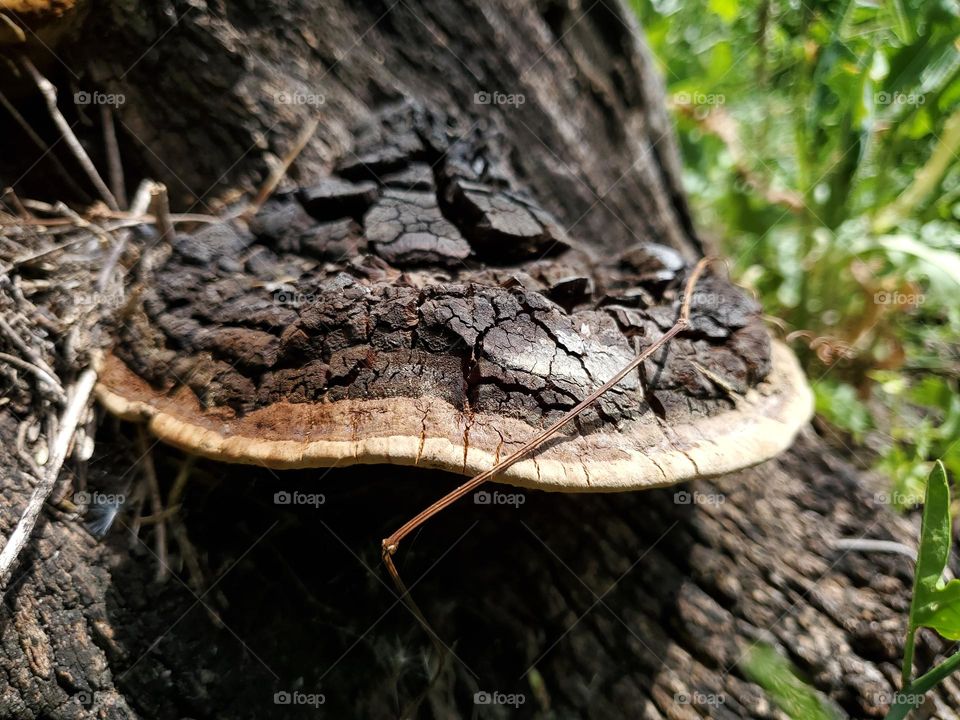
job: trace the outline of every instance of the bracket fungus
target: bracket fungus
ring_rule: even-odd
[[[156,437],[190,452],[224,461],[290,468],[373,463],[416,465],[475,475],[495,465],[573,408],[674,327],[685,303],[689,311],[688,325],[527,458],[505,469],[494,479],[531,488],[568,491],[614,491],[665,485],[696,477],[724,474],[768,459],[787,448],[812,411],[811,395],[793,354],[769,336],[756,302],[717,273],[703,273],[689,298],[682,297],[693,264],[674,250],[644,238],[619,256],[599,257],[570,236],[522,189],[492,131],[474,129],[464,135],[445,116],[403,104],[360,130],[354,152],[316,185],[271,198],[247,224],[230,220],[175,238],[118,322],[118,342],[103,364],[98,391],[103,406],[122,418],[146,421]]]

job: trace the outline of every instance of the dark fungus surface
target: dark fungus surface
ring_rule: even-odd
[[[538,426],[573,406],[673,325],[678,316],[687,265],[673,249],[642,240],[618,257],[592,258],[527,194],[506,161],[509,155],[492,129],[463,130],[446,115],[407,103],[386,109],[376,122],[358,131],[356,148],[335,168],[335,174],[269,200],[248,225],[224,221],[178,237],[120,326],[117,354],[136,373],[161,390],[189,386],[203,405],[242,414],[278,401],[309,402],[350,398],[439,396],[460,410],[504,414]],[[612,423],[652,411],[663,417],[714,414],[729,407],[729,388],[741,392],[763,380],[770,368],[770,343],[756,302],[723,278],[710,273],[700,281],[691,300],[692,329],[649,360],[585,417]]]

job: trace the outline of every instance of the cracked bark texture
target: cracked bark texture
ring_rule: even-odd
[[[376,143],[369,145],[361,128],[358,145],[338,162],[340,174],[268,201],[250,223],[224,222],[178,237],[157,270],[142,278],[137,300],[122,314],[115,353],[136,373],[164,392],[186,384],[205,408],[242,414],[280,402],[330,402],[348,398],[433,397],[448,402],[465,417],[475,412],[519,418],[538,429],[560,417],[629,361],[637,348],[659,339],[677,320],[687,266],[678,252],[651,242],[635,244],[619,255],[597,258],[589,244],[568,236],[549,213],[519,189],[493,138],[460,129],[467,126],[410,101],[376,113]],[[643,393],[634,375],[608,394],[580,422],[633,420],[650,424],[715,414],[732,406],[724,389],[709,379],[713,376],[742,392],[766,378],[770,363],[770,346],[757,303],[717,275],[701,281],[691,300],[691,330],[643,366]],[[422,185],[435,176],[433,191],[396,190],[374,170],[416,171]],[[374,181],[350,182],[358,156]]]
[[[464,253],[499,278],[518,265],[568,313],[603,291],[577,254],[633,259],[635,298],[605,315],[619,334],[628,322],[666,322],[640,313],[650,291],[700,251],[685,205],[659,81],[632,16],[614,3],[405,0],[400,3],[196,3],[123,0],[92,7],[84,35],[57,50],[85,86],[126,95],[117,112],[128,171],[165,180],[179,209],[220,207],[232,189],[253,190],[311,116],[321,115],[320,129],[248,236],[218,224],[176,245],[167,263],[200,293],[216,292],[220,248],[232,247],[250,274],[269,274],[304,257],[334,264],[370,251],[355,273],[422,272]],[[773,643],[852,717],[879,717],[896,684],[912,564],[898,556],[837,553],[828,539],[861,535],[912,543],[917,527],[875,501],[876,483],[809,429],[789,454],[754,469],[676,489],[603,496],[523,493],[523,505],[461,503],[434,520],[403,547],[399,565],[423,610],[456,655],[418,709],[422,717],[784,718],[767,695],[746,679],[737,661],[756,640]],[[458,481],[448,475],[402,468],[359,468],[279,473],[202,461],[195,471],[181,510],[209,584],[196,594],[176,579],[154,584],[155,557],[122,526],[103,543],[95,543],[78,525],[51,512],[41,524],[0,610],[0,718],[147,718],[394,717],[424,689],[429,641],[377,569],[379,539]],[[193,340],[207,354],[234,353],[248,373],[282,356],[275,329],[305,320],[297,309],[272,302],[258,310],[209,305],[213,323],[192,310],[134,328]],[[382,108],[407,100],[466,122],[479,147],[499,135],[492,152],[448,157],[449,175],[438,175],[426,159],[403,162],[403,117],[383,144]],[[30,492],[17,467],[15,407],[0,408],[1,533],[7,537]],[[140,469],[125,426],[102,425],[89,482],[121,490]],[[460,292],[416,297],[417,318],[435,315],[422,346],[481,333],[452,308],[478,299]],[[390,297],[378,341],[412,353],[411,300]],[[288,377],[279,369],[258,375],[257,393],[310,393],[311,374]],[[929,699],[922,717],[954,718],[960,695],[953,681]],[[534,264],[549,232],[540,207],[577,241]],[[143,317],[182,294],[190,285],[148,287]],[[476,691],[525,694],[520,709],[473,703]],[[275,704],[275,692],[324,694],[320,709]],[[176,474],[181,455],[159,446],[152,451],[164,484]],[[475,93],[524,94],[523,105],[477,104]],[[925,635],[917,656],[922,668],[947,648]],[[251,388],[222,383],[220,400],[242,406]],[[318,377],[352,373],[348,354],[315,370]],[[312,336],[350,349],[348,316],[335,333]],[[276,493],[324,494],[309,504],[278,504]],[[21,175],[16,147],[0,164],[5,179]],[[43,162],[22,180],[25,195],[43,183]],[[679,697],[722,697],[719,705],[683,704]],[[492,363],[489,387],[501,392],[503,368]],[[96,158],[99,132],[79,126]],[[431,232],[403,223],[410,207]],[[382,214],[373,237],[364,231],[371,212]],[[173,544],[175,576],[186,575]],[[504,234],[520,238],[501,254]],[[521,191],[534,206],[501,193]],[[198,334],[201,321],[222,329]],[[684,503],[720,495],[724,502]]]

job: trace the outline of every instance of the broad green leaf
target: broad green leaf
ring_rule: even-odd
[[[925,603],[937,590],[948,561],[951,543],[951,528],[949,508],[950,496],[946,474],[942,463],[936,462],[927,483],[921,529],[921,534],[915,573],[914,606]]]
[[[911,611],[911,624],[915,627],[923,626],[933,629],[946,638],[955,640],[960,639],[960,580],[955,579],[944,585],[941,580],[948,561],[951,542],[950,494],[948,481],[943,463],[937,460],[928,480],[921,532],[921,543],[918,556],[914,595]]]
[[[930,627],[949,639],[960,639],[960,580],[953,580],[944,587],[942,577],[948,562],[951,544],[950,494],[945,468],[942,462],[937,461],[928,479],[921,528],[921,535],[915,574],[914,592],[910,612],[910,627]]]
[[[715,82],[710,82],[711,86],[725,78],[728,74],[735,60],[732,47],[729,42],[718,42],[712,48],[709,56],[710,62],[707,79]]]
[[[928,599],[927,603],[916,608],[914,615],[914,625],[931,628],[945,638],[953,640],[960,640],[960,580],[954,579],[942,588],[936,590]]]

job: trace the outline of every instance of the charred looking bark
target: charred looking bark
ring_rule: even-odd
[[[252,3],[127,2],[95,6],[82,33],[62,46],[61,95],[70,96],[71,84],[125,96],[117,112],[129,183],[146,174],[166,181],[179,209],[221,209],[233,190],[254,191],[307,119],[320,115],[320,129],[280,189],[301,195],[272,201],[253,226],[274,252],[245,260],[270,272],[281,254],[351,253],[358,243],[399,263],[472,252],[495,263],[497,232],[469,230],[487,196],[468,185],[439,194],[429,148],[414,162],[400,162],[378,135],[380,109],[406,99],[497,132],[503,141],[491,155],[524,191],[599,256],[619,256],[639,240],[666,245],[687,259],[700,253],[683,197],[660,84],[632,16],[614,3],[514,2]],[[837,553],[829,538],[861,535],[910,543],[916,529],[878,503],[869,479],[809,430],[790,454],[750,471],[682,488],[607,496],[514,495],[514,504],[460,505],[435,520],[405,549],[402,568],[426,614],[456,655],[421,706],[423,716],[508,715],[512,708],[474,705],[474,692],[524,693],[520,716],[782,718],[767,695],[747,680],[738,662],[753,642],[769,641],[788,655],[814,684],[855,717],[878,717],[895,686],[911,567],[904,558]],[[398,603],[376,567],[378,540],[457,481],[449,476],[389,467],[276,474],[203,461],[196,470],[182,509],[209,584],[197,593],[176,580],[153,585],[154,558],[122,528],[98,545],[78,525],[52,515],[40,528],[0,614],[0,718],[244,718],[316,716],[316,709],[274,704],[276,692],[322,693],[330,717],[392,717],[423,690],[429,642],[411,615]],[[17,407],[1,406],[2,533],[7,536],[30,491],[14,451]],[[140,471],[123,427],[104,422],[90,483],[121,489]],[[182,272],[211,266],[215,244],[252,241],[208,230],[208,241],[177,246]],[[432,216],[433,244],[418,245],[399,232],[408,202]],[[247,368],[270,356],[272,343],[225,336],[203,339],[221,352],[243,348]],[[23,194],[56,193],[43,162],[17,183]],[[953,682],[928,703],[933,717],[951,718],[959,693]],[[156,446],[154,456],[163,479],[175,475],[180,455]],[[590,285],[581,280],[554,286],[574,310]],[[278,505],[274,493],[324,494],[309,505]],[[92,116],[77,116],[94,157],[101,145]],[[362,234],[363,215],[374,202],[382,214],[375,237]],[[521,257],[541,248],[543,225],[516,244]],[[25,170],[16,151],[0,162],[7,183]],[[483,103],[479,92],[523,96],[524,104]],[[321,231],[301,213],[338,214]],[[942,647],[924,642],[918,660],[927,664]],[[251,332],[270,326],[271,319],[246,316]],[[190,338],[188,317],[177,331]]]
[[[554,218],[524,191],[494,137],[412,101],[378,111],[369,135],[361,128],[357,145],[336,162],[335,174],[304,188],[272,198],[249,223],[225,221],[179,237],[118,325],[116,354],[136,373],[167,392],[186,384],[206,408],[226,407],[240,415],[281,401],[305,403],[357,399],[427,396],[445,400],[461,413],[477,412],[517,418],[536,426],[553,422],[631,360],[638,342],[652,344],[675,323],[686,265],[678,251],[653,243],[635,244],[622,254],[598,258],[590,244],[564,232]],[[717,376],[742,393],[764,379],[770,368],[770,343],[756,302],[715,274],[703,280],[692,300],[690,333],[645,365],[646,386],[640,390],[635,375],[600,400],[596,409],[609,423],[641,418],[654,405],[668,421],[713,414],[732,405],[727,391],[709,379]]]

